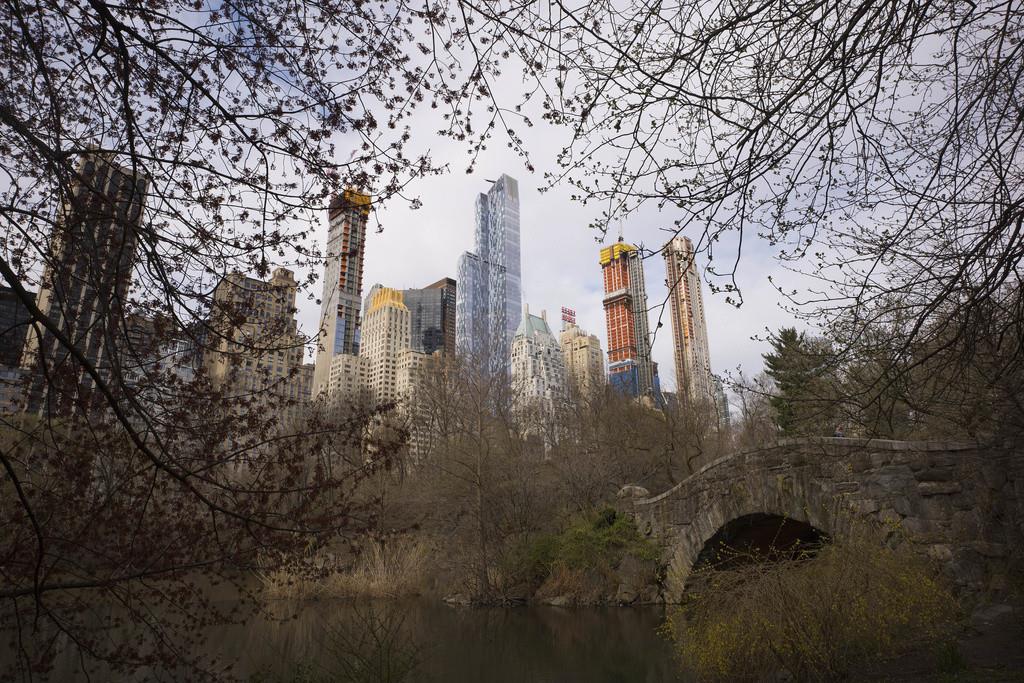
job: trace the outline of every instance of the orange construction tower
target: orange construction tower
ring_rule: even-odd
[[[654,368],[650,356],[646,293],[640,254],[635,246],[624,242],[621,237],[617,243],[601,249],[600,262],[602,269],[605,295],[603,301],[607,321],[608,365],[609,383],[619,390],[634,396],[644,396],[655,390]]]

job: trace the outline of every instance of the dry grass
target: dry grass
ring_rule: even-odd
[[[753,563],[734,569],[704,571],[698,589],[687,597],[684,607],[670,619],[667,628],[684,665],[701,680],[742,681],[764,680],[783,673],[796,682],[838,680],[863,667],[877,665],[908,650],[935,645],[949,639],[959,615],[955,598],[937,577],[934,568],[905,545],[887,547],[875,531],[861,527],[834,545],[825,546],[815,557],[770,563]]]
[[[274,570],[257,572],[266,596],[272,599],[306,600],[320,598],[374,597],[391,598],[412,595],[420,592],[424,567],[428,552],[423,542],[401,537],[393,537],[370,541],[351,567],[343,568],[332,555],[323,552],[306,555]]]
[[[570,568],[563,564],[556,564],[551,570],[547,578],[537,591],[535,596],[541,599],[566,596],[575,601],[583,600],[588,592],[587,578],[582,570]]]
[[[404,538],[392,538],[385,542],[377,541],[371,542],[350,571],[335,572],[328,577],[325,588],[328,595],[335,597],[399,597],[417,594],[421,591],[423,573],[428,554],[427,546],[420,541]]]
[[[273,570],[265,568],[255,572],[263,588],[264,596],[270,599],[278,599],[299,601],[313,599],[322,596],[324,589],[324,577],[335,571],[335,560],[329,553],[322,552],[308,553],[288,561]]]

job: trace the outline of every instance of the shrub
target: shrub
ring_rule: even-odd
[[[424,543],[405,537],[389,537],[370,541],[351,567],[341,569],[331,555],[321,551],[294,558],[276,569],[259,571],[257,575],[267,598],[301,600],[319,598],[358,597],[398,597],[416,594],[421,587],[423,567],[428,553]]]
[[[533,583],[538,583],[550,578],[578,577],[588,569],[606,573],[618,565],[621,560],[628,555],[642,560],[657,561],[660,555],[657,545],[640,534],[631,518],[620,515],[612,508],[605,508],[591,515],[576,517],[559,533],[537,536],[522,544],[511,554],[512,562],[520,567]]]
[[[932,567],[905,544],[887,548],[877,533],[867,527],[854,529],[840,542],[823,547],[816,556],[777,562],[751,562],[738,568],[700,571],[696,583],[702,587],[686,596],[683,607],[669,619],[666,629],[675,642],[682,663],[702,680],[763,680],[784,672],[797,681],[836,680],[863,666],[873,665],[914,648],[947,642],[959,615],[953,595],[939,582]]]
[[[354,567],[349,571],[336,572],[328,577],[324,592],[333,597],[397,597],[418,594],[423,580],[423,572],[428,553],[427,547],[423,542],[403,537],[389,537],[388,539],[372,541],[359,557]]]

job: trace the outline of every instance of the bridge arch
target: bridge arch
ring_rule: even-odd
[[[726,524],[704,544],[693,563],[693,568],[726,569],[753,561],[793,558],[816,553],[819,548],[831,539],[828,534],[804,522],[776,515],[759,513],[740,517]]]
[[[1024,489],[1024,470],[1019,453],[988,452],[972,444],[821,438],[785,440],[771,447],[729,455],[710,463],[665,493],[633,501],[633,512],[640,527],[661,540],[667,561],[666,600],[679,600],[692,571],[710,541],[741,519],[767,515],[809,526],[820,533],[841,540],[851,519],[858,517],[901,524],[922,551],[944,562],[955,582],[970,590],[986,590],[996,577],[1004,575],[1023,558],[1013,557],[1024,534],[1024,509],[1017,503],[1016,488]]]

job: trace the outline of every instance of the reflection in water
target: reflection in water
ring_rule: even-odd
[[[202,638],[202,654],[220,661],[213,671],[247,680],[293,681],[298,671],[315,673],[314,680],[346,681],[350,680],[514,683],[658,683],[680,680],[669,644],[656,632],[664,619],[664,609],[656,607],[562,609],[554,607],[484,608],[452,608],[438,602],[415,600],[400,602],[359,603],[330,601],[303,604],[281,603],[274,606],[275,619],[253,619],[248,624],[213,627]],[[142,671],[131,680],[193,680],[196,673]],[[73,662],[61,662],[55,680],[78,680],[71,676],[60,677]],[[389,677],[372,667],[392,666]],[[415,667],[408,676],[401,676],[407,664]]]
[[[512,683],[633,682],[658,683],[677,680],[669,645],[656,633],[665,616],[660,608],[612,608],[564,609],[552,607],[456,609],[427,600],[373,605],[375,619],[401,620],[402,642],[394,644],[399,655],[413,652],[419,665],[407,680]],[[340,628],[350,640],[354,626],[366,623],[367,607],[338,601],[306,605],[294,620],[256,624],[229,634],[224,630],[216,647],[238,651],[240,672],[269,671],[286,674],[295,661],[321,662],[324,668],[333,667],[336,638],[330,635]]]

